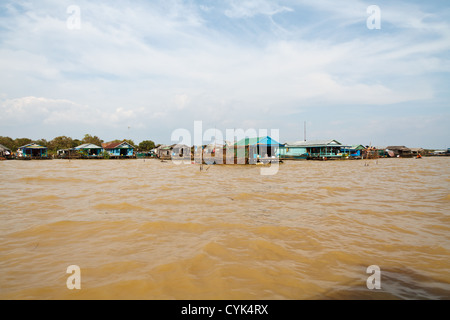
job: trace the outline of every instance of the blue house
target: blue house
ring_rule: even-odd
[[[285,160],[303,160],[307,159],[308,155],[306,148],[304,145],[299,145],[294,142],[295,143],[287,143],[280,147],[280,159]]]
[[[363,154],[363,152],[366,148],[362,145],[353,145],[351,146],[344,146],[341,148],[341,152],[347,155],[351,158],[361,158]]]
[[[267,160],[271,158],[278,158],[280,153],[280,149],[283,145],[275,140],[268,136],[263,137],[249,138],[245,138],[235,143],[235,157],[239,159],[245,158],[247,163],[254,164],[260,161]]]
[[[34,143],[31,143],[26,145],[19,148],[18,148],[17,152],[17,156],[24,159],[29,158],[29,159],[34,158],[47,158],[48,156],[47,149],[48,148]]]
[[[286,143],[280,150],[280,159],[287,159],[291,158],[298,159],[337,159],[342,157],[342,153],[341,149],[346,147],[336,140],[313,140],[309,141],[299,141],[290,143]]]
[[[121,142],[117,142],[119,143],[114,142],[110,143],[103,143],[102,146],[105,152],[106,151],[112,157],[122,157],[120,158],[126,157],[131,158],[129,157],[134,157],[134,149],[135,147],[125,141]]]

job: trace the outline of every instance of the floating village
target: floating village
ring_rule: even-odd
[[[49,153],[48,148],[37,143],[30,143],[20,147],[14,151],[5,146],[0,144],[0,160],[40,160],[63,159],[127,159],[154,158],[162,161],[175,160],[192,161],[192,163],[213,164],[258,164],[289,160],[345,160],[391,158],[420,158],[428,156],[450,156],[450,148],[443,150],[432,150],[420,148],[409,148],[405,146],[383,146],[345,145],[336,140],[314,140],[308,141],[304,140],[282,144],[276,141],[269,136],[246,138],[233,142],[214,143],[200,146],[190,146],[178,144],[166,145],[160,145],[150,150],[141,150],[127,141],[103,143],[99,145],[85,143],[73,148],[61,149],[54,153]]]

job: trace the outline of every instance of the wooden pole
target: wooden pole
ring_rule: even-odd
[[[304,141],[306,141],[306,121],[304,121]]]

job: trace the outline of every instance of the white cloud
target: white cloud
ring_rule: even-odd
[[[145,126],[147,121],[154,120],[169,130],[179,122],[202,119],[231,125],[255,123],[274,114],[284,115],[288,123],[290,114],[319,106],[385,105],[423,100],[432,101],[436,93],[432,73],[450,72],[450,62],[446,54],[450,49],[449,25],[437,12],[430,14],[411,4],[402,9],[391,4],[382,6],[382,30],[371,32],[365,28],[367,4],[361,1],[279,1],[260,0],[230,1],[221,4],[197,5],[195,1],[119,2],[77,2],[81,10],[81,30],[68,30],[66,26],[66,7],[73,2],[45,0],[36,6],[29,2],[19,10],[20,5],[10,6],[8,13],[0,18],[0,27],[5,29],[0,36],[0,70],[1,122],[40,121],[45,124],[76,123],[107,128],[125,123],[134,127]],[[303,24],[301,17],[304,7],[313,11],[312,24]],[[286,31],[281,37],[273,27],[276,21]],[[387,23],[399,27],[389,32]],[[360,24],[360,30],[350,26],[355,23]],[[270,19],[247,19],[263,16]]]
[[[88,125],[97,126],[100,122],[112,127],[131,123],[135,125],[141,125],[141,119],[147,115],[145,109],[127,109],[120,107],[112,111],[103,111],[97,108],[62,99],[54,99],[30,96],[13,99],[5,99],[0,102],[0,123],[5,124],[13,122],[17,125],[21,126],[34,123],[42,123],[46,125]]]
[[[274,2],[276,1],[260,0],[240,0],[242,1],[234,0],[229,1],[230,8],[225,10],[225,15],[231,18],[243,18],[252,17],[258,15],[264,15],[271,16],[280,13],[294,11],[290,8],[285,6],[281,6]]]
[[[65,29],[64,14],[58,19],[34,11],[28,14],[28,18],[19,18],[16,36],[7,37],[8,47],[15,48],[0,51],[1,60],[0,66],[14,76],[12,83],[16,83],[25,77],[31,85],[50,85],[42,80],[57,81],[56,85],[61,92],[59,96],[67,96],[71,89],[85,88],[83,96],[97,86],[100,94],[115,86],[114,95],[143,98],[142,85],[157,93],[162,99],[172,97],[182,89],[186,96],[196,96],[211,92],[217,96],[217,100],[228,98],[257,103],[259,95],[261,104],[276,100],[291,101],[323,95],[322,100],[334,101],[335,96],[327,95],[330,91],[342,89],[347,103],[361,103],[361,88],[376,93],[383,87],[386,95],[381,103],[389,103],[389,96],[394,94],[392,101],[399,101],[399,96],[406,96],[392,83],[383,81],[391,76],[416,75],[445,66],[449,63],[430,55],[449,49],[444,40],[429,41],[428,46],[398,37],[391,39],[357,39],[337,44],[332,41],[315,40],[273,41],[263,47],[230,42],[226,37],[211,37],[200,28],[202,20],[197,12],[178,1],[173,1],[166,8],[153,11],[148,8],[111,7],[103,3],[97,4],[84,3],[80,6],[83,14],[83,29],[78,33]],[[285,10],[285,6],[270,1],[232,1],[233,16],[269,15]],[[345,5],[337,6],[323,1],[315,5],[323,10],[335,10],[346,16],[356,14]],[[25,88],[20,92],[14,84],[13,96],[26,96]],[[178,108],[184,108],[187,102],[177,97],[175,103]],[[12,86],[11,79],[0,81],[5,90]],[[138,90],[129,89],[128,82],[140,82]],[[419,94],[419,98],[430,95],[428,88],[426,94]],[[73,92],[68,98],[78,100]],[[71,82],[62,88],[61,81]],[[121,94],[120,86],[128,86]],[[374,76],[380,82],[371,83]],[[26,35],[31,28],[33,37]],[[162,16],[163,12],[169,14],[169,18]],[[318,74],[322,75],[322,80],[316,78]],[[159,102],[167,105],[168,100]],[[187,16],[181,16],[184,9]],[[44,96],[49,96],[46,90]]]
[[[180,110],[184,109],[189,103],[190,99],[188,95],[186,94],[177,94],[175,97],[174,101],[177,108]]]

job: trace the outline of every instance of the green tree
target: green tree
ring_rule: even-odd
[[[133,146],[135,146],[134,141],[130,139],[125,139],[121,140],[118,139],[114,140],[108,143],[119,143],[126,142]]]
[[[89,143],[92,144],[99,146],[103,143],[103,140],[102,140],[96,136],[92,136],[88,134],[85,134],[84,138],[81,141],[82,145],[83,144]]]
[[[14,140],[15,145],[14,147],[14,151],[15,151],[19,148],[25,145],[29,144],[33,142],[31,139],[27,138],[18,138]]]
[[[35,143],[42,146],[47,147],[48,147],[49,142],[45,139],[38,139],[40,140],[35,140],[34,143]]]
[[[17,149],[15,145],[15,143],[14,139],[10,138],[11,137],[6,137],[0,136],[0,144],[8,148],[12,151],[15,152]]]
[[[138,147],[140,151],[149,151],[155,148],[155,143],[153,141],[149,140],[145,140],[141,142]]]
[[[129,139],[124,139],[123,141],[128,143],[129,144],[133,146],[135,146],[135,144],[133,140]]]
[[[58,150],[65,149],[70,149],[76,146],[72,138],[64,136],[59,136],[48,142],[47,146],[50,152],[57,152]]]
[[[99,155],[99,157],[101,157],[105,159],[110,159],[110,157],[111,157],[109,153],[105,151],[102,151]]]

